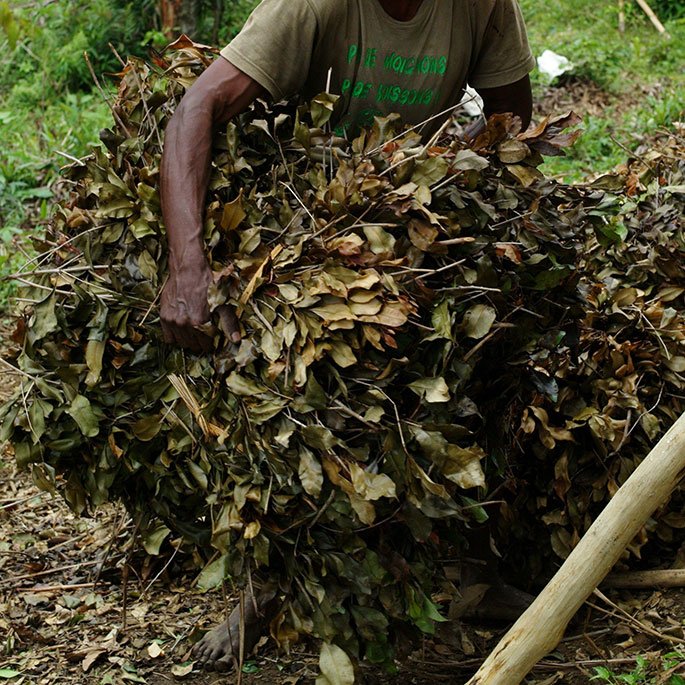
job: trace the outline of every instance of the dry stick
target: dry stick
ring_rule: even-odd
[[[242,680],[244,663],[245,651],[245,591],[241,590],[239,595],[240,619],[239,652],[239,657],[238,672],[237,685],[242,685]]]
[[[89,562],[84,562],[53,568],[38,572],[17,576],[0,581],[0,583],[8,582],[8,586],[2,589],[11,588],[17,588],[21,586],[16,585],[17,581],[29,580],[70,570],[76,570],[82,568],[93,566],[98,564],[100,562],[94,561]]]
[[[619,13],[618,16],[618,24],[619,32],[623,34],[625,31],[625,0],[618,0]]]
[[[68,590],[91,588],[95,588],[95,583],[80,583],[82,584],[60,585],[49,586],[37,588],[31,588],[31,593],[35,594],[39,593],[52,592],[58,592]]]
[[[659,32],[666,38],[670,38],[670,36],[661,22],[649,5],[646,0],[636,0],[638,4],[642,9],[646,13],[650,20]]]
[[[0,506],[0,511],[12,508],[14,507],[32,500],[38,498],[45,496],[48,493],[41,492],[36,493],[18,500],[3,500]],[[17,373],[16,375],[22,375]]]
[[[635,658],[616,658],[612,659],[600,659],[584,660],[565,662],[541,661],[534,668],[535,671],[568,670],[593,667],[596,666],[607,666],[629,664],[635,664]],[[473,658],[457,662],[425,660],[423,659],[409,659],[412,663],[430,666],[463,670],[471,669],[481,663],[481,659]],[[604,633],[611,631],[597,631]]]
[[[105,553],[93,579],[93,580],[96,585],[99,583],[102,573],[111,553],[115,541],[125,524],[128,513],[124,512],[116,526],[111,536],[106,548]]]
[[[616,604],[607,597],[599,590],[595,589],[593,594],[607,604],[613,611],[604,610],[600,607],[589,601],[587,603],[590,607],[612,616],[618,616],[622,617],[635,628],[660,640],[680,644],[685,644],[685,640],[674,636],[666,635],[646,625],[634,617],[628,612]]]
[[[68,153],[54,149],[55,154],[62,156],[71,161],[82,167],[87,165],[82,160]]]
[[[178,546],[174,547],[174,551],[169,559],[166,563],[153,579],[149,583],[143,590],[142,597],[145,597],[155,583],[172,563],[179,550]]]
[[[88,55],[84,50],[83,55],[90,73],[98,90],[112,113],[112,114],[119,125],[130,139],[131,134],[121,119],[104,91],[94,70]]]
[[[672,569],[668,570],[662,570],[646,571],[610,574],[602,584],[602,587],[616,589],[640,589],[663,588],[678,588],[685,587],[685,569]]]
[[[628,545],[651,515],[670,495],[685,474],[685,414],[683,414],[653,449],[609,503],[550,582],[500,642],[467,685],[517,685],[540,659],[558,644],[569,621],[618,560]]]

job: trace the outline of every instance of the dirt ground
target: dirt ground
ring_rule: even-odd
[[[0,502],[0,680],[15,684],[77,683],[162,685],[177,682],[199,685],[239,682],[236,674],[198,673],[188,653],[197,636],[225,616],[226,604],[220,593],[201,594],[192,588],[192,574],[184,573],[182,565],[167,557],[159,561],[137,554],[129,559],[128,581],[123,578],[130,528],[121,509],[109,505],[91,519],[76,518],[62,501],[38,490],[27,473],[17,473],[6,451],[0,465],[0,479],[4,485]],[[605,666],[617,672],[630,672],[638,655],[658,664],[660,656],[684,643],[685,591],[679,589],[612,593],[608,602],[595,598],[580,611],[562,644],[535,669],[527,683],[540,685],[589,683],[595,667]],[[384,674],[362,664],[359,681],[370,685],[447,683],[464,684],[504,633],[504,628],[454,623],[443,626],[437,639],[427,639],[407,650],[398,663],[397,675]],[[297,685],[314,682],[317,674],[316,646],[300,646],[291,655],[279,654],[269,640],[244,664],[243,684]]]
[[[242,675],[199,672],[191,659],[190,648],[203,632],[221,620],[235,600],[219,592],[203,594],[192,587],[193,574],[184,567],[185,560],[169,555],[155,560],[128,549],[132,526],[123,509],[113,505],[105,506],[91,518],[76,518],[62,500],[37,489],[30,473],[17,473],[9,445],[0,454],[0,681],[15,685],[71,683],[124,685],[130,683],[207,685],[231,683],[289,685],[313,683],[318,673],[316,645],[301,645],[290,654],[280,654],[269,639],[244,663]],[[676,649],[685,652],[685,589],[607,592],[605,599],[593,597],[578,614],[558,648],[539,664],[526,681],[529,685],[588,684],[599,666],[621,674],[634,670],[637,658],[645,658],[654,681],[638,680],[624,682],[668,684],[670,676],[685,672],[685,657],[672,666],[663,666],[664,656]],[[464,684],[496,644],[507,628],[458,623],[443,624],[438,637],[405,647],[393,676],[361,664],[358,681],[370,685]],[[547,113],[572,108],[582,115],[606,107],[608,96],[581,83],[550,92],[538,110]],[[0,403],[9,397],[21,378],[0,367]],[[8,339],[9,324],[0,327],[0,341]]]

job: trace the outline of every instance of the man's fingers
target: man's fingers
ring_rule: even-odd
[[[239,342],[241,338],[239,323],[237,317],[233,308],[224,304],[216,309],[219,316],[219,324],[221,329],[226,337],[233,342]]]
[[[162,336],[165,343],[179,346],[195,352],[208,352],[212,350],[213,338],[198,330],[193,325],[175,325],[167,323],[162,323]]]

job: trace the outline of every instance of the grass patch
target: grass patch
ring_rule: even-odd
[[[625,160],[627,153],[649,138],[661,127],[667,127],[684,118],[685,83],[682,77],[682,66],[685,62],[685,20],[672,11],[673,20],[664,20],[671,39],[667,39],[660,35],[635,3],[627,3],[626,33],[618,32],[618,9],[615,3],[598,4],[587,0],[576,0],[572,3],[553,0],[544,3],[537,0],[520,0],[527,23],[531,46],[536,57],[548,48],[567,57],[573,64],[572,74],[575,79],[595,84],[606,93],[611,104],[599,114],[586,114],[582,127],[585,133],[565,158],[550,159],[542,168],[546,173],[570,181],[580,181],[590,176],[608,171]],[[549,85],[542,74],[536,71],[532,75],[535,99],[542,100]]]
[[[31,254],[30,237],[36,232],[41,232],[49,217],[53,201],[53,188],[58,180],[60,167],[71,162],[65,155],[81,157],[98,142],[98,131],[109,124],[110,112],[98,93],[73,92],[52,100],[48,97],[41,105],[31,109],[12,107],[12,101],[6,102],[7,109],[0,110],[0,145],[4,151],[0,161],[0,310],[6,310],[17,285],[6,277],[17,271]]]
[[[674,651],[664,654],[657,662],[651,661],[644,657],[637,657],[634,668],[627,672],[617,672],[606,667],[598,667],[594,669],[595,675],[591,677],[591,681],[611,685],[685,685],[685,676],[681,675],[685,672],[685,653],[681,651]]]

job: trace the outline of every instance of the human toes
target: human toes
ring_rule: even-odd
[[[231,654],[225,654],[220,658],[216,659],[212,665],[213,669],[219,672],[228,672],[233,668],[235,660],[234,656]]]
[[[200,666],[207,668],[213,667],[216,661],[225,655],[225,648],[221,640],[216,639],[211,633],[207,633],[194,647],[192,653],[193,657],[197,660]]]

